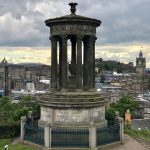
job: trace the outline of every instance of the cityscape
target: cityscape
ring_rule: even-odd
[[[114,0],[114,2],[108,0],[94,3],[90,0],[86,3],[78,0],[74,2],[56,1],[58,2],[44,0],[17,2],[17,0],[10,2],[6,2],[3,0],[0,3],[1,8],[0,13],[0,32],[2,36],[0,38],[0,48],[1,54],[0,59],[0,149],[8,150],[13,149],[17,150],[22,149],[32,150],[37,149],[51,149],[55,150],[59,149],[66,150],[76,149],[97,150],[102,149],[123,150],[127,149],[146,150],[150,149],[150,65],[149,26],[147,11],[149,10],[149,3],[147,0],[131,2]]]

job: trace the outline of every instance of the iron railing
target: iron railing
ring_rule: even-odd
[[[99,146],[115,142],[120,141],[120,130],[118,125],[114,126],[113,126],[102,128],[97,128],[96,130],[97,142],[97,146]]]
[[[86,148],[89,147],[89,129],[87,128],[81,129],[83,128],[75,128],[77,129],[71,128],[52,128],[51,134],[52,138],[51,145],[53,147],[82,147]]]
[[[49,134],[50,134],[51,140],[51,148],[56,147],[60,148],[62,147],[85,148],[89,148],[89,128],[64,128],[52,127]],[[118,125],[113,125],[115,126],[110,126],[102,128],[97,128],[96,131],[96,136],[97,146],[101,146],[107,144],[109,144],[115,142],[120,141],[120,130]],[[36,126],[28,125],[30,124],[25,124],[24,129],[25,129],[25,133],[24,140],[37,144],[45,146],[44,145],[44,129],[40,127]]]
[[[24,129],[25,129],[25,133],[24,140],[37,144],[42,145],[44,145],[44,129],[40,127],[35,126],[37,127],[31,125],[25,124]]]

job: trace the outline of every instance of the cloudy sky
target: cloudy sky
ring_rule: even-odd
[[[83,0],[69,1],[67,0],[0,0],[0,60],[5,56],[9,62],[15,63],[24,62],[36,62],[50,64],[50,48],[49,33],[49,29],[45,26],[44,21],[47,19],[57,17],[64,15],[70,14],[70,8],[68,5],[69,2],[76,2],[80,5],[77,6],[77,14],[82,15],[93,18],[100,19],[102,22],[101,26],[97,30],[96,53],[96,57],[101,57],[105,60],[115,60],[127,63],[131,61],[135,62],[135,58],[139,55],[138,54],[141,48],[147,61],[147,67],[150,67],[150,16],[149,12],[150,8],[150,0]]]

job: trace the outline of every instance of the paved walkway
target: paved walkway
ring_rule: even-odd
[[[150,148],[147,147],[149,146],[143,146],[145,145],[139,142],[135,139],[129,136],[130,135],[125,135],[125,137],[124,144],[122,145],[120,145],[112,149],[108,149],[111,150],[150,150]]]

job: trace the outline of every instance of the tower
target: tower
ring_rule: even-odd
[[[143,57],[143,55],[142,51],[139,52],[139,56],[140,57],[136,58],[136,73],[138,77],[144,77],[145,75],[146,59]]]
[[[2,64],[4,68],[4,96],[9,96],[10,92],[9,94],[9,78],[8,73],[9,75],[8,68],[8,64],[6,58],[5,60],[5,56],[3,60],[2,59]]]

